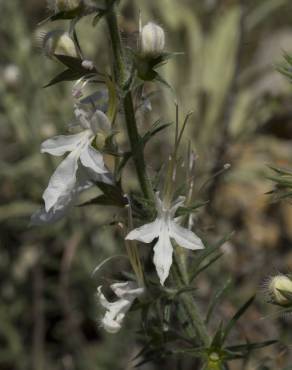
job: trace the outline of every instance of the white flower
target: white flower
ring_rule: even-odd
[[[203,249],[204,246],[200,238],[194,234],[191,230],[184,228],[178,224],[178,219],[174,218],[176,210],[182,205],[185,199],[184,197],[179,197],[177,201],[168,208],[166,208],[160,199],[158,192],[156,196],[157,218],[152,222],[131,231],[125,238],[129,240],[136,240],[148,243],[152,242],[156,237],[158,239],[154,247],[154,262],[161,284],[164,285],[164,283],[169,274],[170,269],[172,262],[173,247],[170,239],[174,239],[179,246],[192,250]]]
[[[41,147],[41,152],[51,154],[59,157],[67,152],[71,152],[60,164],[54,172],[44,193],[43,198],[45,202],[45,209],[47,213],[55,206],[60,203],[60,199],[65,198],[72,192],[77,183],[76,175],[80,159],[81,165],[99,175],[105,175],[109,173],[104,163],[102,154],[94,149],[91,145],[91,143],[99,130],[104,130],[106,124],[110,125],[107,118],[103,112],[96,110],[90,118],[87,113],[81,109],[76,109],[75,114],[83,131],[79,133],[65,136],[63,135],[54,137],[45,141]]]
[[[102,325],[107,332],[112,333],[117,333],[121,328],[124,319],[126,314],[129,310],[135,299],[139,296],[143,294],[145,288],[141,287],[139,288],[135,282],[129,282],[114,283],[110,287],[111,289],[119,299],[113,302],[109,302],[104,295],[101,290],[103,286],[98,286],[98,298],[100,303],[106,310],[105,314],[101,322]]]
[[[153,57],[158,56],[163,52],[165,44],[165,37],[164,30],[159,26],[152,22],[147,23],[142,29],[141,34],[141,50],[143,54],[153,56]]]
[[[89,171],[85,172],[81,172],[79,168],[77,175],[77,181],[75,185],[70,192],[68,192],[59,198],[56,204],[47,212],[44,206],[40,208],[31,216],[30,226],[38,226],[47,224],[51,224],[56,222],[63,218],[69,211],[72,208],[76,205],[78,200],[78,196],[84,191],[88,189],[93,186],[95,181],[103,182],[109,184],[113,184],[113,179],[111,174],[109,173],[99,175]]]

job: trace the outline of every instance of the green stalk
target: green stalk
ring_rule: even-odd
[[[154,202],[154,194],[150,180],[147,174],[142,144],[141,143],[141,138],[138,132],[137,127],[135,113],[131,91],[128,90],[127,85],[128,78],[125,60],[124,51],[122,45],[117,19],[114,6],[108,11],[106,18],[112,43],[114,62],[114,69],[115,79],[118,85],[121,100],[125,116],[125,120],[133,158],[137,174],[141,188],[145,198],[151,202]]]
[[[183,316],[188,318],[189,323],[190,323],[192,328],[196,333],[202,345],[209,346],[210,342],[209,334],[208,333],[205,324],[201,318],[201,314],[195,302],[193,297],[186,292],[180,295],[181,301],[181,308],[183,312]],[[174,259],[172,273],[172,279],[176,282],[178,289],[185,288],[185,283],[183,275],[181,269],[179,256],[174,252]],[[186,330],[191,337],[193,334],[188,327]]]
[[[107,12],[106,18],[112,43],[114,62],[114,67],[115,79],[118,85],[125,116],[125,120],[137,175],[144,197],[150,202],[154,202],[154,195],[151,183],[146,170],[143,148],[141,144],[141,139],[137,127],[133,102],[131,91],[128,90],[127,85],[128,78],[124,52],[122,44],[114,5]],[[206,328],[202,320],[193,297],[187,294],[181,294],[181,306],[183,311],[180,315],[180,321],[184,322],[186,317],[190,320],[192,327],[195,331],[202,345],[209,346],[210,340]],[[172,275],[179,289],[183,287],[187,284],[182,276],[179,258],[175,256],[175,261]]]

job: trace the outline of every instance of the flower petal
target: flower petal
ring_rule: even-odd
[[[71,135],[64,135],[56,136],[43,142],[41,146],[41,153],[48,153],[56,156],[60,156],[69,151],[72,151],[76,149],[80,144],[84,136],[84,132],[82,132],[77,134]]]
[[[171,238],[175,239],[178,245],[185,248],[193,250],[199,249],[203,249],[205,247],[204,246],[201,239],[194,233],[192,231],[182,227],[175,222],[174,221],[170,221],[169,226],[169,234]]]
[[[80,157],[81,162],[84,166],[89,168],[93,170],[95,172],[100,174],[107,173],[108,171],[105,167],[103,159],[103,156],[90,145],[88,144],[82,151]]]
[[[54,172],[44,193],[43,198],[45,202],[45,208],[47,212],[57,203],[60,198],[65,196],[69,194],[72,190],[76,182],[76,174],[78,166],[77,162],[78,160],[78,152],[74,151],[64,159]]]
[[[107,309],[110,308],[111,304],[106,298],[102,292],[102,290],[101,292],[102,286],[100,286],[96,289],[98,290],[98,294],[97,294],[99,301],[102,306],[103,307]]]
[[[91,129],[95,135],[99,132],[101,132],[105,134],[107,134],[110,132],[111,126],[110,122],[107,116],[102,111],[98,110],[96,110],[93,114],[91,118],[90,123]]]
[[[117,297],[122,298],[131,302],[136,298],[142,294],[143,294],[144,290],[143,286],[139,288],[136,283],[132,281],[127,281],[129,282],[125,282],[115,283],[110,286],[112,290],[115,294]]]
[[[113,317],[110,311],[109,311],[105,313],[105,315],[101,321],[101,323],[103,327],[108,333],[113,334],[117,333],[121,328],[124,315],[119,315],[118,319]]]
[[[55,223],[65,216],[70,209],[75,205],[78,195],[92,186],[93,182],[89,180],[85,173],[79,168],[77,175],[77,181],[74,187],[71,191],[64,195],[60,197],[55,205],[47,212],[43,206],[35,212],[31,217],[30,225],[33,226]]]
[[[169,274],[170,268],[172,264],[172,259],[173,247],[172,247],[167,228],[165,226],[162,230],[158,240],[154,247],[154,258],[153,260],[156,267],[157,273],[160,279],[161,286],[165,284],[164,283]]]
[[[55,210],[53,206],[48,212],[45,209],[45,207],[42,207],[32,214],[30,224],[32,226],[37,226],[54,223],[60,220],[66,213],[69,207],[65,207],[62,209]]]
[[[101,291],[102,287],[100,285],[98,288],[98,298],[101,304],[106,310],[105,314],[101,322],[102,325],[107,332],[112,333],[116,333],[121,329],[122,323],[133,302],[138,296],[144,292],[144,288],[137,288],[137,284],[133,282],[123,282],[119,283],[115,283],[111,285],[111,288],[115,294],[120,298],[113,302],[109,302]]]
[[[160,235],[161,223],[160,219],[157,218],[154,222],[146,224],[140,227],[133,230],[127,235],[125,239],[128,240],[137,240],[146,243],[150,243],[154,238],[159,236]]]
[[[76,104],[75,107],[74,112],[75,116],[79,122],[81,127],[84,129],[88,129],[90,128],[90,124],[88,114],[84,109],[79,107]]]
[[[170,209],[170,217],[172,218],[174,217],[176,212],[179,207],[181,207],[185,200],[185,197],[183,196],[179,196],[172,204],[171,208]]]

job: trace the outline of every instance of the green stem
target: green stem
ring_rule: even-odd
[[[210,338],[205,325],[201,318],[201,314],[193,298],[190,294],[186,292],[187,293],[182,293],[180,297],[181,301],[181,307],[185,317],[187,317],[191,325],[191,327],[196,333],[202,345],[209,346],[210,342]],[[172,277],[176,284],[179,289],[184,287],[185,283],[183,275],[181,270],[180,261],[177,254],[174,252],[174,259],[172,273]],[[192,330],[191,332],[189,328],[186,329],[190,336],[193,336]]]
[[[150,202],[154,202],[154,195],[151,183],[146,170],[143,148],[137,127],[135,113],[131,91],[128,90],[127,85],[128,78],[124,52],[122,44],[114,5],[108,12],[106,17],[112,44],[114,60],[114,67],[115,79],[118,85],[125,116],[125,120],[132,152],[135,166],[139,182],[145,198]],[[206,328],[202,320],[193,297],[187,294],[181,294],[181,306],[183,311],[180,318],[181,322],[184,322],[186,317],[190,320],[192,327],[198,335],[200,342],[204,345],[209,345],[210,341]],[[183,277],[179,259],[175,257],[173,277],[179,288],[185,287],[186,283]]]
[[[125,119],[133,157],[137,174],[141,188],[145,198],[151,202],[154,202],[154,194],[151,182],[147,174],[146,166],[144,156],[143,150],[143,146],[141,143],[141,139],[137,129],[135,114],[133,103],[132,95],[130,91],[128,91],[123,99],[123,106],[125,115]]]
[[[115,79],[118,85],[122,104],[125,116],[125,120],[132,153],[133,158],[137,174],[141,188],[145,198],[151,202],[154,202],[154,195],[151,182],[147,174],[143,150],[143,146],[141,143],[141,138],[138,132],[137,127],[135,113],[131,91],[128,91],[127,87],[126,87],[128,79],[124,53],[123,49],[116,14],[113,6],[107,13],[107,21],[113,48],[114,68]]]

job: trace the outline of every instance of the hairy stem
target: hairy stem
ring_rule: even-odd
[[[147,174],[143,149],[137,127],[135,113],[131,91],[128,90],[127,85],[128,78],[124,52],[122,44],[114,5],[108,12],[106,17],[112,44],[114,60],[114,67],[115,79],[118,85],[120,92],[120,96],[125,115],[125,120],[136,170],[139,182],[145,198],[150,202],[154,202],[154,195],[151,183]],[[189,320],[202,345],[208,345],[210,341],[208,334],[193,297],[186,293],[181,295],[181,307],[182,311],[180,316],[180,320],[183,324],[186,318]],[[183,288],[186,284],[181,271],[179,258],[175,258],[173,277],[178,288]]]
[[[144,197],[152,203],[154,200],[154,195],[151,183],[147,173],[143,150],[143,146],[141,142],[141,138],[138,132],[137,127],[135,113],[131,91],[126,87],[128,79],[124,53],[117,21],[117,17],[113,6],[107,13],[107,21],[112,44],[113,50],[115,79],[118,85],[123,109],[125,116],[125,121],[131,148],[133,158],[138,178]]]
[[[192,330],[196,331],[198,338],[202,345],[207,346],[210,344],[210,340],[209,335],[207,331],[206,326],[201,318],[201,314],[193,298],[190,294],[186,292],[181,294],[180,298],[181,302],[181,308],[183,312],[183,317],[188,318],[188,326],[186,330],[190,336],[194,336]],[[176,283],[178,288],[184,288],[185,284],[180,264],[180,260],[175,252],[174,256],[174,260],[172,272],[172,278]]]

